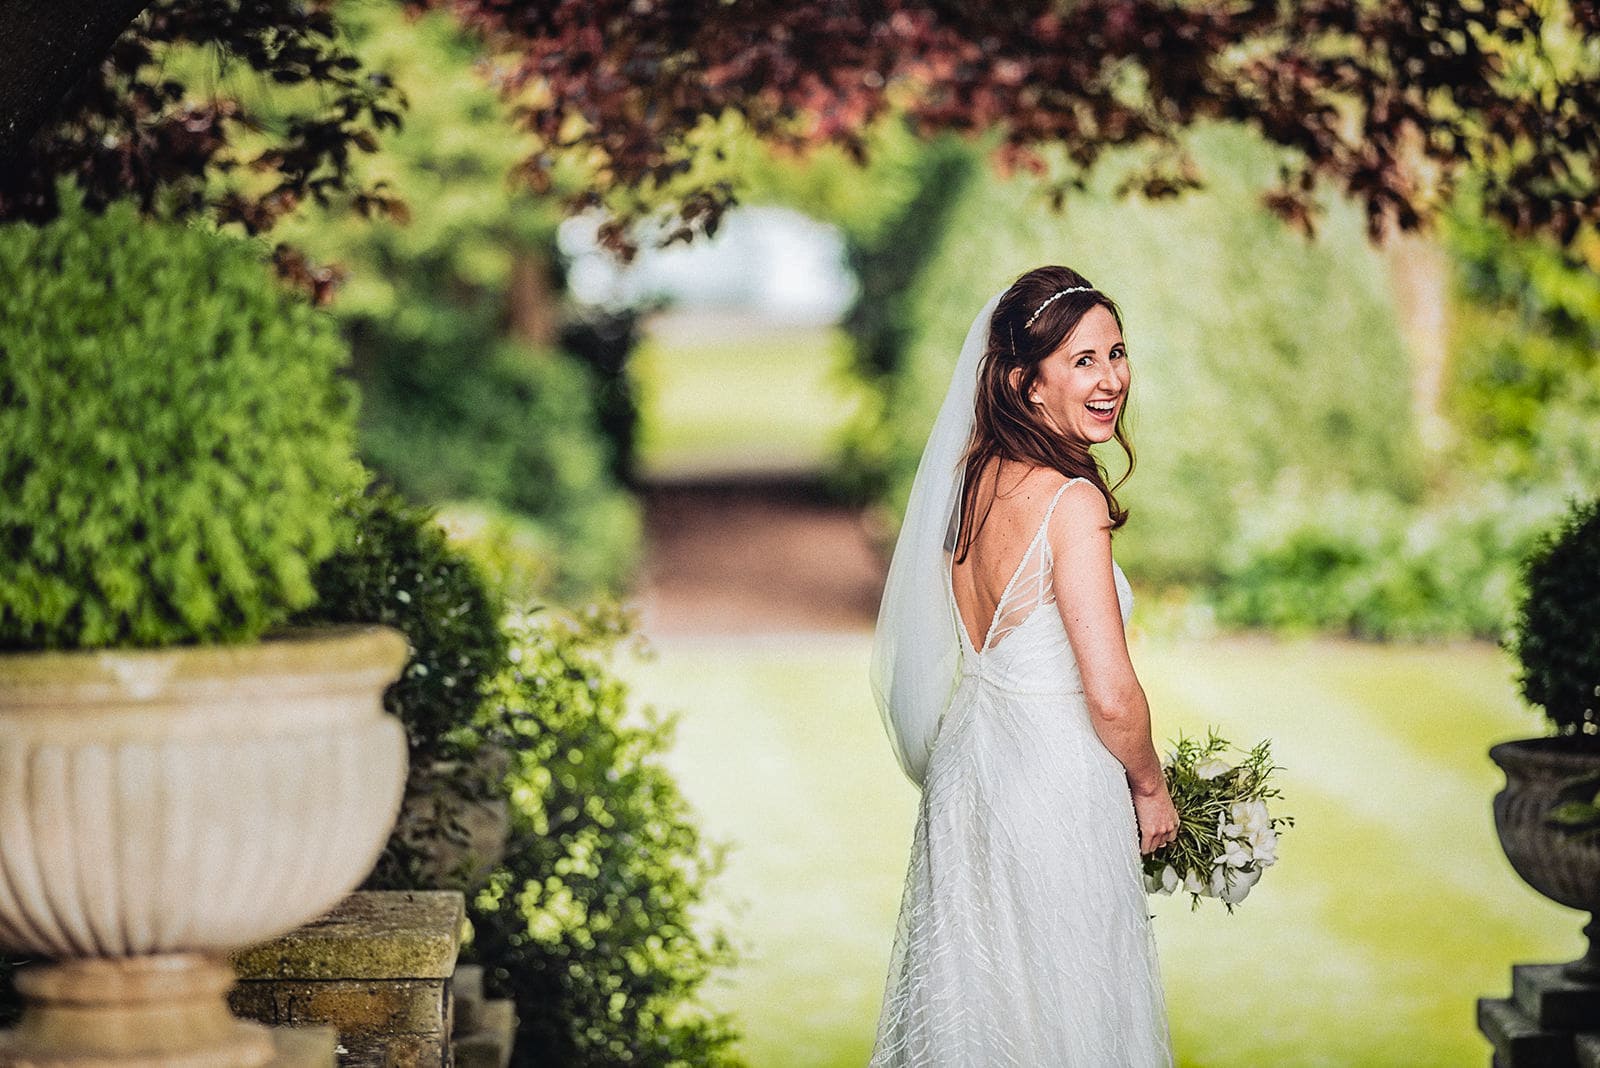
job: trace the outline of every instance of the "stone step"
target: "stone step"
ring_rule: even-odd
[[[456,1068],[507,1068],[513,1049],[517,1022],[513,1002],[506,999],[491,999],[483,1002],[480,1009],[482,1028],[469,1035],[460,1036],[453,1040],[452,1047]]]
[[[1564,975],[1564,966],[1559,964],[1525,964],[1512,967],[1512,995],[1520,1010],[1540,1028],[1551,1030],[1584,1031],[1600,1030],[1600,986],[1574,981]]]
[[[275,1026],[328,1025],[338,1030],[340,1068],[381,1068],[448,1063],[453,1008],[452,985],[465,905],[460,892],[357,892],[325,916],[268,943],[235,952],[233,961],[238,980],[228,999],[236,1014]]]
[[[1577,1034],[1574,1041],[1576,1060],[1579,1068],[1600,1068],[1600,1033]]]
[[[1500,999],[1480,998],[1478,1002],[1477,1021],[1479,1029],[1494,1047],[1496,1062],[1502,1068],[1576,1068],[1577,1062],[1572,1034],[1542,1031],[1532,1019],[1521,1010],[1515,1000],[1508,998]]]
[[[452,980],[454,999],[454,1016],[453,1035],[471,1035],[480,1029],[480,1010],[484,1000],[482,979],[484,970],[478,965],[457,965]]]

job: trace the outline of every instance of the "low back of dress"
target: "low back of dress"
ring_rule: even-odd
[[[963,675],[980,675],[1003,689],[1018,693],[1082,693],[1081,675],[1056,606],[1054,587],[1054,558],[1048,535],[1049,524],[1062,495],[1073,482],[1088,480],[1074,477],[1063,484],[1053,495],[1037,528],[1002,593],[980,646],[974,647],[956,601],[952,574],[950,592],[950,608],[953,624],[961,636]],[[1124,626],[1132,610],[1132,592],[1119,566],[1113,562],[1113,576]]]

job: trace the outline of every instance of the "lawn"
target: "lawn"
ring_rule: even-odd
[[[848,342],[843,332],[832,328],[781,328],[749,320],[681,315],[664,322],[644,340],[630,363],[642,394],[641,461],[646,477],[681,477],[727,473],[814,471],[824,467],[837,434],[854,409],[841,369]]]
[[[1495,843],[1489,803],[1501,780],[1484,751],[1493,741],[1542,732],[1539,720],[1518,705],[1505,656],[1490,646],[1413,647],[1242,639],[1196,641],[1136,636],[1133,652],[1163,737],[1215,724],[1236,741],[1272,737],[1295,827],[1286,834],[1279,863],[1235,915],[1158,898],[1154,909],[1179,1063],[1188,1066],[1457,1066],[1486,1063],[1489,1051],[1474,1030],[1474,998],[1506,991],[1511,962],[1576,956],[1582,917],[1543,900],[1513,875]],[[709,914],[728,924],[745,961],[710,991],[714,1004],[737,1013],[746,1036],[742,1049],[753,1068],[864,1065],[878,1010],[917,798],[894,764],[865,684],[867,635],[661,640],[654,660],[624,666],[642,700],[684,712],[670,762],[712,836],[735,843]]]

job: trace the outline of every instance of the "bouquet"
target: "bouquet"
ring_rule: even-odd
[[[1212,729],[1203,743],[1180,735],[1163,768],[1168,788],[1180,819],[1175,839],[1142,859],[1146,892],[1168,894],[1180,891],[1190,893],[1194,908],[1204,896],[1221,900],[1230,913],[1261,877],[1262,872],[1276,861],[1279,828],[1294,825],[1291,817],[1271,816],[1266,802],[1281,795],[1269,782],[1277,768],[1271,761],[1269,741],[1260,742],[1235,764],[1224,758],[1232,747]]]

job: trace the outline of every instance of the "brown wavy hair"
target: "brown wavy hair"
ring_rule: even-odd
[[[1097,306],[1107,308],[1122,329],[1121,311],[1110,297],[1094,289],[1052,297],[1063,290],[1093,285],[1079,273],[1064,266],[1043,266],[1024,273],[1001,297],[991,318],[988,341],[978,372],[973,437],[964,457],[964,483],[956,560],[964,560],[993,506],[995,493],[990,493],[981,515],[975,489],[980,475],[990,463],[1004,458],[1090,480],[1104,495],[1114,530],[1126,523],[1127,511],[1116,501],[1115,492],[1132,474],[1135,453],[1123,425],[1127,402],[1120,407],[1113,437],[1128,458],[1127,470],[1114,486],[1109,485],[1103,467],[1086,445],[1062,435],[1036,417],[1026,399],[1038,377],[1038,364],[1063,344],[1088,311]],[[1022,372],[1013,385],[1011,371],[1021,368]]]

